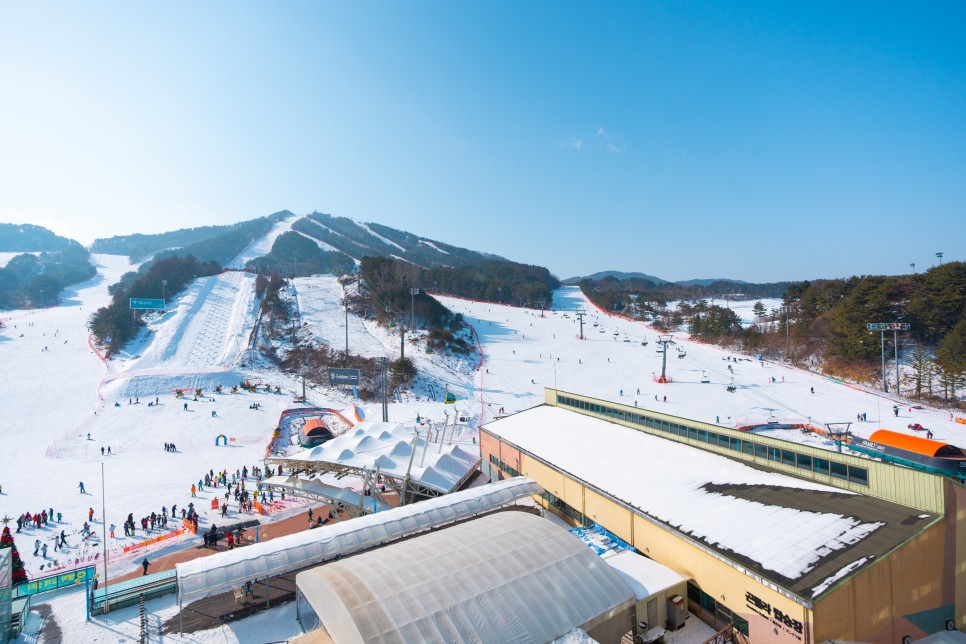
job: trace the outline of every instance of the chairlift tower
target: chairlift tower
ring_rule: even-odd
[[[577,317],[580,324],[580,328],[579,339],[584,340],[583,325],[584,327],[584,316],[587,314],[582,310],[575,312],[575,317]]]
[[[839,453],[842,453],[842,442],[848,442],[852,436],[850,429],[851,421],[839,422],[825,423],[828,435],[831,438],[835,441]]]
[[[659,335],[657,341],[661,345],[662,359],[662,373],[658,381],[660,383],[668,383],[669,381],[666,375],[666,358],[668,345],[676,344],[673,340],[673,335]]]

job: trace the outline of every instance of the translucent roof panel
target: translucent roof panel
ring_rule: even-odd
[[[467,641],[500,643],[551,641],[601,616],[627,608],[634,604],[635,594],[612,568],[571,534],[551,522],[529,513],[509,511],[489,515],[298,573],[296,583],[335,641],[373,643]]]
[[[542,487],[531,479],[517,477],[345,521],[214,554],[177,565],[179,599],[185,603],[227,591],[250,580],[276,576],[322,562],[335,556],[357,552],[404,535],[442,525],[505,505],[523,497],[542,493]]]

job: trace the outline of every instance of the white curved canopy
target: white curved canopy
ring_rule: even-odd
[[[520,498],[542,493],[543,488],[531,479],[518,477],[345,521],[210,555],[187,562],[176,564],[179,598],[182,603],[225,592],[250,580],[272,577],[320,563],[333,557],[361,551],[405,535],[416,533],[506,505]]]
[[[546,519],[528,513],[511,511],[493,514],[301,572],[295,579],[303,600],[307,601],[335,642],[377,644],[404,642],[549,642],[581,626],[608,617],[635,604],[634,592],[597,554],[572,535]]]

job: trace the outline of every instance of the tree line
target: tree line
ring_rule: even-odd
[[[195,278],[218,274],[222,269],[216,261],[200,262],[192,255],[167,257],[143,266],[141,271],[125,273],[119,282],[108,288],[112,298],[110,304],[95,311],[88,321],[89,328],[100,344],[106,347],[109,353],[114,353],[134,337],[145,325],[143,320],[144,312],[130,309],[130,298],[160,299],[164,296],[169,298],[183,291],[189,282]]]
[[[855,276],[845,279],[821,280],[787,283],[779,296],[781,304],[768,310],[761,301],[755,303],[753,320],[741,320],[729,308],[707,304],[707,300],[683,301],[672,311],[650,286],[642,291],[613,278],[581,281],[581,289],[596,305],[615,313],[652,322],[656,328],[664,330],[686,326],[693,336],[705,341],[767,355],[868,384],[877,384],[881,378],[882,337],[878,331],[870,331],[866,325],[877,322],[897,322],[910,324],[909,330],[897,333],[885,332],[884,345],[887,358],[896,354],[895,339],[899,339],[900,361],[907,367],[907,376],[897,385],[892,377],[891,388],[898,386],[915,399],[931,397],[950,404],[956,402],[956,392],[966,386],[966,262],[949,262],[919,274],[896,276]],[[771,292],[774,285],[744,285],[739,286],[746,300],[748,293]]]

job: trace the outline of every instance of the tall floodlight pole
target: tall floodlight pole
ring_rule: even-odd
[[[499,304],[502,304],[502,286],[499,286],[498,289],[498,294]]]
[[[674,344],[672,335],[659,335],[657,341],[662,347],[662,373],[658,382],[663,383],[669,382],[666,376],[666,360],[668,345]]]
[[[942,263],[943,252],[937,252],[936,255],[939,260],[939,264],[941,267]]]
[[[40,298],[40,308],[43,308],[44,298],[44,290],[42,287],[40,290],[39,288]]]
[[[912,269],[914,274],[916,274],[915,270],[915,266],[916,266],[915,262],[910,263],[910,265]]]
[[[107,530],[106,513],[106,492],[104,468],[104,464],[102,460],[102,539],[104,562],[104,586],[105,590],[104,613],[109,613],[109,602],[107,590],[108,584],[108,551],[106,545],[109,534]]]
[[[897,379],[896,392],[899,393],[899,377],[898,348],[897,331],[908,331],[912,326],[908,323],[903,323],[895,322],[893,323],[867,323],[867,329],[871,331],[880,331],[882,364],[882,373],[883,391],[888,392],[886,376],[885,358],[884,335],[885,331],[890,330],[894,331],[895,345],[896,375]]]
[[[166,304],[166,285],[168,281],[166,279],[161,281],[162,287],[162,300],[165,301],[165,306]]]
[[[348,322],[349,302],[348,297],[344,297],[343,303],[345,308],[345,345],[344,366],[347,367],[348,363],[349,349],[349,345]]]
[[[415,296],[419,294],[420,290],[417,288],[410,288],[411,300],[411,329],[415,329],[414,319],[415,309],[414,304],[414,300]]]

